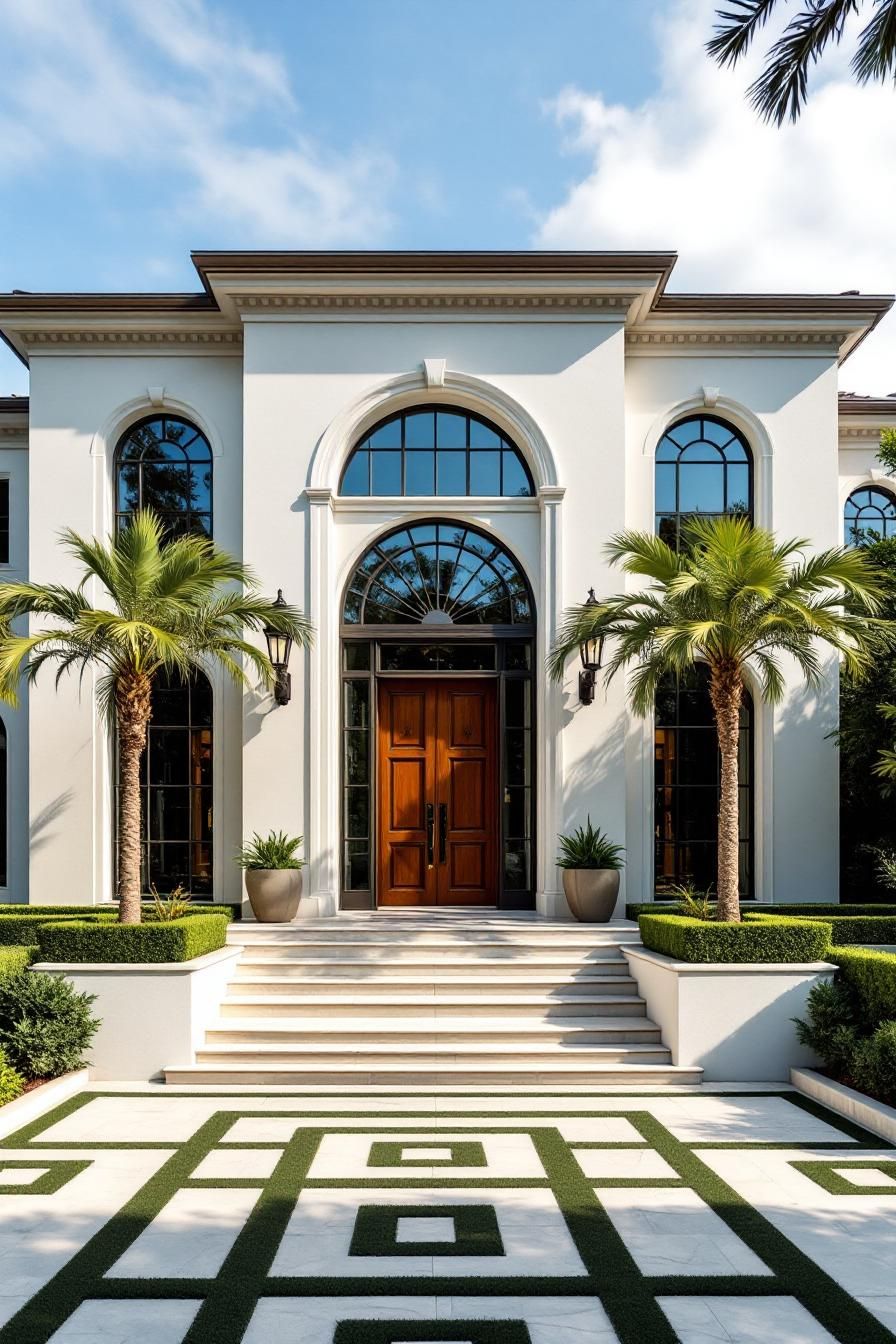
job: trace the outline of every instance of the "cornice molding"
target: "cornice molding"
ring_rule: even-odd
[[[883,423],[877,424],[848,425],[841,422],[839,426],[839,439],[842,446],[866,448],[869,444],[876,446],[880,440],[881,429],[887,426]]]
[[[741,352],[746,348],[794,348],[818,350],[823,349],[836,353],[847,337],[845,332],[792,330],[778,331],[761,330],[719,331],[696,331],[691,328],[656,331],[630,331],[626,333],[626,344],[641,353],[656,350],[659,354],[671,347],[678,351],[682,348],[697,350],[728,348]]]
[[[139,330],[129,329],[92,329],[84,327],[61,330],[25,330],[20,333],[21,343],[30,350],[42,351],[79,346],[90,347],[104,346],[125,347],[203,346],[238,350],[242,345],[242,332],[238,330],[208,330],[198,331],[182,330],[172,327]]]
[[[624,314],[637,298],[637,294],[530,293],[517,294],[453,293],[434,294],[430,293],[373,293],[246,295],[234,295],[234,306],[240,314],[251,314],[255,312],[310,310],[336,311],[427,310],[447,311],[489,310],[596,311],[603,310]]]

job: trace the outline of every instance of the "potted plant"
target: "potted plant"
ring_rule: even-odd
[[[264,838],[257,833],[253,834],[251,841],[237,853],[236,861],[245,873],[245,885],[255,919],[259,922],[290,922],[297,914],[301,893],[301,869],[305,863],[295,855],[303,842],[303,837],[288,837],[285,832],[271,832]]]
[[[610,841],[600,828],[594,829],[588,816],[586,827],[578,827],[571,835],[558,835],[560,850],[556,861],[563,874],[563,887],[569,907],[576,919],[582,922],[608,922],[612,916],[618,895],[624,848]]]

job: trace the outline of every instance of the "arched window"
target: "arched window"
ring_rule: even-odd
[[[8,883],[8,771],[7,732],[4,721],[0,718],[0,887],[6,887]]]
[[[163,415],[147,418],[130,427],[120,440],[116,450],[116,527],[126,527],[131,515],[139,509],[152,509],[164,522],[168,534],[173,536],[193,531],[212,536],[212,453],[207,439],[196,426],[180,418]]]
[[[876,486],[868,486],[853,491],[847,499],[844,510],[844,541],[846,545],[858,546],[879,540],[896,536],[896,496],[889,491]]]
[[[657,693],[655,727],[655,885],[658,896],[672,885],[692,881],[698,889],[717,888],[717,839],[721,763],[709,689],[709,670],[700,664],[687,679],[668,678]],[[745,690],[741,704],[739,758],[740,883],[743,896],[753,895],[753,707],[750,695]]]
[[[436,521],[410,525],[382,537],[366,552],[352,576],[344,602],[343,620],[346,625],[428,625],[446,628],[455,625],[531,625],[533,617],[528,585],[517,564],[494,539],[465,524]]]
[[[209,896],[212,892],[212,776],[213,754],[212,723],[212,690],[207,677],[197,671],[189,680],[162,672],[155,678],[147,748],[141,760],[142,886],[146,892],[153,883],[163,895],[180,884],[195,896]]]
[[[657,447],[655,469],[655,530],[672,548],[678,548],[682,523],[692,516],[738,515],[753,518],[752,457],[747,443],[736,429],[716,417],[700,415],[682,420],[668,429]]]
[[[534,496],[534,488],[530,472],[520,452],[495,425],[476,415],[448,406],[417,407],[394,414],[380,422],[355,446],[343,472],[339,493],[348,496]]]

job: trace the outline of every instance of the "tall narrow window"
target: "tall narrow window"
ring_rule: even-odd
[[[720,795],[721,762],[709,689],[709,671],[701,664],[688,679],[667,679],[658,692],[656,702],[654,827],[655,831],[655,888],[659,896],[672,885],[693,882],[700,890],[717,886],[717,838]],[[753,712],[752,699],[745,690],[741,704],[739,758],[740,887],[743,896],[753,895]]]
[[[142,888],[147,892],[152,883],[164,894],[181,885],[195,896],[208,896],[212,894],[213,760],[212,716],[212,691],[208,679],[200,673],[185,681],[176,674],[159,673],[154,684],[147,748],[141,760]]]
[[[4,721],[0,718],[0,887],[5,888],[8,884],[8,769],[7,732]]]
[[[10,483],[8,478],[0,478],[0,565],[7,565],[10,561]]]
[[[119,529],[126,526],[133,513],[141,509],[151,509],[159,516],[170,537],[192,531],[212,536],[212,453],[207,439],[196,426],[185,420],[170,416],[154,416],[141,421],[129,429],[119,442],[116,452],[116,524]]]
[[[376,425],[354,449],[343,472],[339,493],[345,496],[489,496],[526,497],[535,495],[531,474],[519,450],[495,425],[479,416],[448,406],[417,407],[391,416]]]
[[[657,448],[655,470],[655,530],[672,548],[679,548],[682,523],[695,516],[710,517],[728,514],[753,519],[752,457],[748,446],[738,431],[724,421],[708,416],[694,416],[681,421],[667,430]]]
[[[853,491],[848,498],[844,510],[844,543],[849,546],[858,546],[896,536],[896,495],[878,486],[869,486]]]

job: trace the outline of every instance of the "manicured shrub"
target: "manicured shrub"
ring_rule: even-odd
[[[76,915],[46,914],[42,911],[36,915],[0,915],[0,946],[22,946],[36,943],[38,929],[48,922],[57,922],[63,919],[82,919],[102,920],[106,922],[115,922],[117,917],[114,913],[99,913],[93,910],[88,914],[84,913]]]
[[[798,1040],[816,1053],[837,1077],[852,1073],[852,1061],[860,1037],[857,1025],[853,994],[843,983],[820,982],[811,989],[807,999],[807,1021],[794,1019]]]
[[[0,947],[0,979],[25,970],[35,958],[38,948],[33,946],[18,946]]]
[[[881,1022],[896,1019],[896,955],[871,949],[845,948],[831,948],[830,958],[840,969],[840,978],[852,993],[860,1026],[867,1032],[873,1031]]]
[[[82,963],[150,963],[187,961],[225,946],[228,921],[226,913],[187,914],[179,919],[161,923],[148,921],[138,925],[122,925],[117,922],[82,920],[44,923],[37,929],[38,959],[43,962]]]
[[[805,963],[824,959],[830,946],[830,927],[826,923],[749,912],[741,923],[717,923],[674,914],[646,914],[639,917],[639,925],[644,946],[680,961],[699,963]]]
[[[28,971],[23,971],[0,981],[0,1046],[10,1064],[27,1078],[46,1078],[55,1077],[83,1066],[85,1054],[100,1024],[89,1012],[95,996],[78,993],[65,978]]]
[[[837,945],[868,944],[896,944],[896,916],[838,916],[818,916],[830,924],[832,931],[832,942]]]
[[[17,1098],[24,1091],[24,1080],[19,1072],[9,1064],[2,1049],[0,1049],[0,1106]]]
[[[871,1036],[859,1041],[853,1052],[849,1071],[859,1089],[889,1104],[896,1102],[896,1021],[887,1021],[879,1025]]]
[[[790,917],[802,917],[829,916],[838,918],[873,917],[896,917],[896,904],[803,903],[756,903],[751,907],[751,903],[743,902],[742,909],[744,913],[778,914]],[[626,904],[626,919],[635,920],[642,914],[675,912],[680,900],[664,897],[653,902],[634,902]]]

